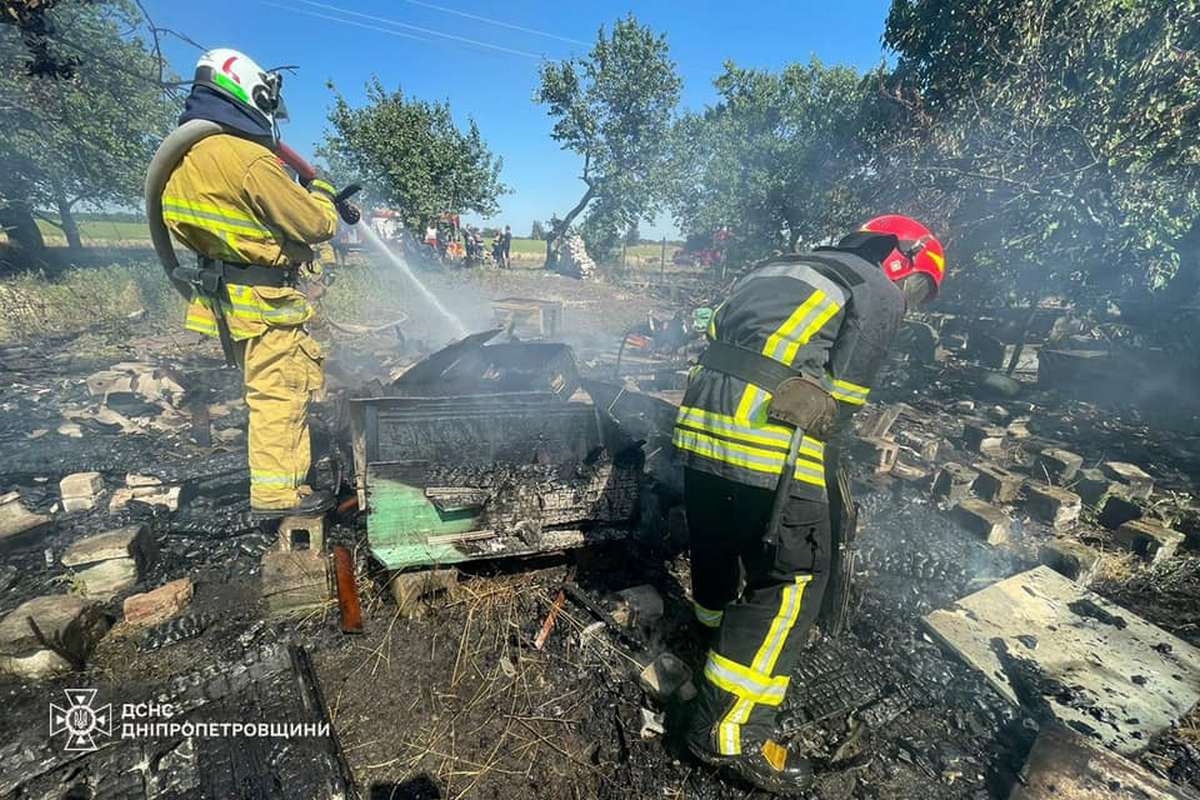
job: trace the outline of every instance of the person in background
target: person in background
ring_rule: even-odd
[[[511,249],[512,235],[510,226],[506,224],[502,238],[502,253],[505,268],[511,268]]]

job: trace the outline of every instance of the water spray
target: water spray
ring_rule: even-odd
[[[392,251],[370,226],[360,221],[355,227],[365,239],[369,241],[378,252],[385,257],[389,264],[407,278],[417,288],[421,295],[435,311],[449,323],[453,330],[456,338],[461,338],[467,334],[467,329],[460,319],[446,308],[438,298],[424,284],[411,269],[404,258]]]

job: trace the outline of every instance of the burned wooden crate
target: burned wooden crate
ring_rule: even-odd
[[[521,360],[513,353],[522,353],[529,361],[498,382],[524,391],[437,395],[438,390],[471,384],[462,370],[450,381],[421,365],[413,368],[426,373],[418,385],[411,377],[399,391],[421,390],[422,394],[352,400],[352,423],[360,505],[368,510],[367,527],[371,553],[390,570],[564,549],[620,536],[632,525],[638,505],[643,459],[640,447],[607,446],[592,402],[568,399],[567,386],[578,385],[573,371],[561,369],[562,351],[527,345],[496,345],[510,350],[505,359]],[[490,375],[495,365],[494,353],[482,352],[453,358],[454,363],[489,364],[483,375]]]
[[[493,301],[494,323],[508,332],[522,339],[554,339],[560,335],[562,326],[562,302],[527,298],[507,297]]]

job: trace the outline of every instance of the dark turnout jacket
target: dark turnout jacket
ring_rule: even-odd
[[[816,252],[782,257],[753,270],[736,283],[729,298],[714,313],[706,338],[751,350],[820,381],[839,402],[843,420],[864,403],[905,311],[902,294],[881,268],[850,251],[824,248]],[[773,387],[760,386],[701,365],[694,370],[677,417],[673,440],[684,466],[751,486],[774,489],[782,470],[793,428],[767,420]],[[805,436],[794,473],[796,496],[825,500],[824,441]]]

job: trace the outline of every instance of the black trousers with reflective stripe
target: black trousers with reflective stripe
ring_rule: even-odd
[[[785,512],[779,546],[769,551],[763,543],[775,492],[730,481],[696,470],[685,470],[685,498],[690,540],[693,596],[699,617],[705,610],[722,612],[703,678],[697,682],[699,695],[689,734],[693,744],[724,755],[751,751],[774,733],[780,698],[775,694],[758,703],[747,697],[768,678],[776,682],[791,675],[820,609],[829,574],[830,550],[830,520],[828,504],[794,497]]]

